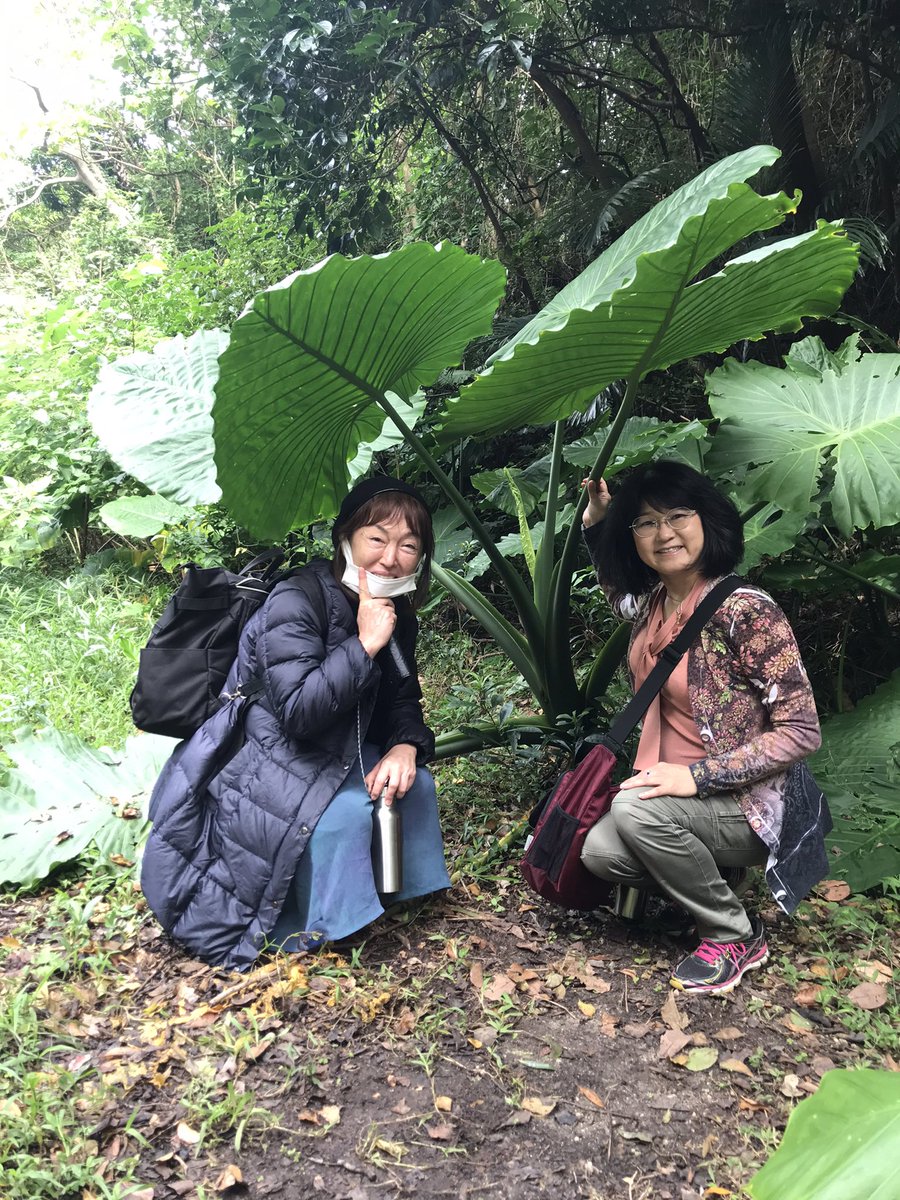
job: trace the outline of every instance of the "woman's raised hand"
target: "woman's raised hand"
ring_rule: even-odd
[[[397,618],[393,603],[390,599],[373,597],[369,593],[365,570],[359,568],[359,605],[357,615],[358,636],[364,648],[370,657],[374,657],[389,641],[393,633]]]
[[[587,478],[582,480],[582,487],[587,489],[588,497],[588,502],[582,516],[583,527],[587,528],[604,520],[611,501],[609,489],[604,479],[594,480]]]

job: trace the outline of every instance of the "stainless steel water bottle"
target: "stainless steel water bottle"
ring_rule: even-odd
[[[386,805],[386,787],[374,804],[373,825],[373,865],[376,888],[379,893],[386,894],[396,893],[402,889],[402,841],[400,816],[396,804]]]

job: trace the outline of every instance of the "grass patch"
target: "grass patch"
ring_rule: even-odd
[[[76,575],[61,580],[33,572],[0,571],[0,738],[10,739],[21,727],[35,728],[47,725],[74,732],[93,745],[121,746],[132,729],[127,699],[137,670],[138,656],[170,588],[126,573],[111,571],[98,576]]]

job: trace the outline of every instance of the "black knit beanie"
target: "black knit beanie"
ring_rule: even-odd
[[[398,492],[413,497],[427,510],[428,506],[422,494],[414,486],[396,478],[383,475],[376,475],[357,483],[347,495],[342,503],[332,529],[332,540],[334,545],[338,546],[338,539],[335,532],[349,520],[355,512],[377,495],[388,492]]]

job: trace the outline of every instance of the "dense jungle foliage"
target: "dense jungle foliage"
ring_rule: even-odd
[[[562,1177],[574,1196],[867,1200],[897,1178],[897,898],[900,887],[900,19],[888,0],[399,0],[27,0],[4,40],[0,91],[0,875],[0,1192],[14,1199],[151,1200],[158,1195],[369,1193],[557,1195]],[[326,525],[349,482],[377,466],[417,482],[435,506],[438,566],[419,641],[428,717],[441,736],[436,776],[454,891],[409,929],[407,913],[365,933],[369,943],[260,967],[240,984],[165,945],[134,882],[150,786],[172,743],[131,731],[126,700],[140,649],[184,562],[238,566],[276,540],[298,564],[329,547]],[[777,596],[798,635],[822,716],[824,744],[812,765],[834,809],[833,874],[788,923],[765,911],[773,960],[722,1010],[678,1003],[668,991],[669,933],[543,911],[518,887],[513,862],[534,797],[622,702],[625,630],[613,620],[580,547],[581,478],[620,473],[655,456],[675,456],[707,472],[736,499],[746,522],[745,572]]]
[[[865,803],[893,863],[900,819],[888,799],[894,773],[900,499],[894,359],[900,308],[897,201],[900,57],[890,7],[874,4],[528,4],[226,4],[165,0],[63,7],[59,34],[98,46],[120,93],[88,105],[53,84],[50,35],[36,34],[34,66],[20,78],[22,104],[31,109],[32,150],[8,155],[3,237],[0,553],[5,583],[13,572],[163,572],[186,560],[235,562],[285,532],[302,561],[343,485],[373,461],[420,481],[440,509],[441,583],[518,668],[522,687],[444,739],[445,754],[521,738],[571,746],[601,719],[623,643],[577,558],[578,480],[586,470],[616,472],[657,453],[677,454],[717,475],[746,511],[749,551],[745,566],[784,603],[803,644],[823,714],[847,717],[863,701],[880,715],[873,788],[827,759],[838,792]],[[253,319],[271,285],[329,255],[404,254],[410,243],[445,242],[469,252],[466,282],[418,257],[421,287],[444,290],[440,318],[418,329],[431,348],[424,393],[385,425],[385,380],[376,378],[335,454],[336,473],[297,502],[253,495],[258,470],[277,466],[278,430],[261,425],[250,438]],[[630,337],[617,271],[627,260],[658,309],[656,333],[638,354],[587,360],[579,378],[580,333],[610,316],[605,347]],[[453,325],[446,306],[479,275],[483,308]],[[361,286],[353,264],[323,285],[328,302]],[[537,387],[529,354],[546,352],[550,328],[560,356]],[[640,263],[654,256],[674,273],[670,303]],[[400,307],[377,335],[397,346],[413,313]],[[760,142],[777,148],[728,175],[730,156]],[[216,471],[206,428],[228,327],[217,402]],[[28,716],[20,696],[6,693],[7,729]],[[720,231],[700,250],[692,219]],[[691,287],[708,290],[707,313],[694,315]],[[301,300],[311,275],[290,284],[292,304]],[[186,413],[183,393],[196,388],[205,395]],[[451,619],[436,593],[433,620]]]

